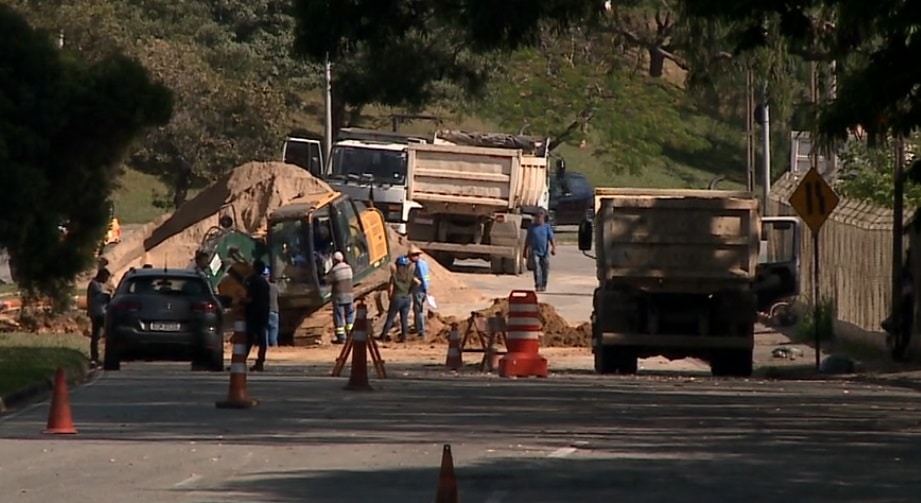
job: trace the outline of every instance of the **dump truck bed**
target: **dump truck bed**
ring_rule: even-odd
[[[537,206],[546,187],[547,163],[545,158],[524,155],[520,150],[457,145],[432,145],[418,144],[408,146],[407,198],[423,206],[430,213],[486,214],[526,206]]]
[[[685,292],[709,292],[746,283],[754,279],[758,259],[760,228],[757,199],[749,192],[700,190],[615,189],[600,188],[595,191],[597,258],[597,276],[600,282],[625,284],[648,291]]]

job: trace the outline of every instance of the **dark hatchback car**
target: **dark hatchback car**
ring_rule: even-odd
[[[553,214],[553,225],[557,226],[564,225],[579,225],[586,217],[587,212],[594,209],[594,189],[584,175],[574,172],[566,172],[561,176],[551,177],[550,192],[550,209]]]
[[[223,310],[220,297],[215,294],[205,278],[192,269],[130,269],[120,281],[108,305],[106,316],[104,370],[119,370],[122,360],[148,360],[191,361],[193,370],[224,371],[223,338]]]

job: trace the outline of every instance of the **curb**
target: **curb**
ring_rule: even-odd
[[[54,386],[54,373],[46,378],[8,393],[4,396],[0,396],[0,417],[21,409],[31,404],[40,402],[49,397],[53,390]],[[84,365],[84,371],[74,376],[68,376],[67,383],[69,388],[86,382],[92,378],[98,371],[97,369],[90,369]]]

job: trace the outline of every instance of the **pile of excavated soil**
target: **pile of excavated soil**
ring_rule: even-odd
[[[194,254],[208,230],[218,225],[218,219],[225,214],[233,216],[237,227],[246,232],[255,232],[264,226],[269,213],[283,204],[298,198],[333,191],[328,185],[297,166],[275,162],[249,162],[230,171],[171,214],[166,215],[134,232],[103,256],[115,278],[119,278],[131,267],[137,267],[146,263],[169,267],[185,267],[191,264]]]
[[[538,315],[543,328],[541,341],[541,345],[545,347],[590,347],[591,335],[591,327],[589,322],[574,327],[558,314],[553,306],[540,302]],[[433,335],[432,342],[446,343],[450,334],[451,325],[456,322],[462,338],[469,326],[468,319],[460,319],[453,317],[443,317],[432,312],[427,322],[431,328],[427,330]],[[507,317],[509,309],[508,299],[504,297],[493,299],[493,305],[476,312],[487,318],[495,316]],[[478,344],[474,338],[474,345],[478,348]],[[468,346],[472,343],[468,340]]]

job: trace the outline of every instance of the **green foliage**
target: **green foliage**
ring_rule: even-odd
[[[73,334],[69,335],[10,333],[0,334],[0,396],[51,377],[59,366],[64,368],[69,376],[81,375],[85,372],[88,361],[87,348],[87,339],[81,335]]]
[[[147,173],[156,176],[167,185],[169,193],[160,198],[173,207],[184,201],[192,189],[207,183],[234,166],[255,159],[277,159],[280,140],[288,125],[290,112],[301,107],[300,91],[316,82],[307,65],[293,61],[289,56],[293,35],[293,19],[287,11],[288,2],[278,0],[202,2],[163,2],[152,0],[138,0],[130,2],[92,2],[65,0],[52,5],[24,0],[18,0],[13,3],[35,23],[51,30],[63,29],[67,47],[93,62],[117,49],[137,58],[155,75],[169,85],[177,95],[176,112],[169,123],[152,131],[132,154],[131,165]]]
[[[69,290],[67,286],[75,276],[89,266],[108,222],[108,205],[123,158],[133,142],[148,128],[169,121],[172,107],[172,96],[168,89],[152,81],[147,71],[135,61],[118,54],[107,55],[89,64],[68,51],[62,51],[53,46],[49,37],[32,29],[21,16],[4,6],[0,6],[0,72],[7,77],[0,80],[0,185],[7,190],[0,203],[0,246],[7,249],[20,286],[27,291],[53,297]],[[58,230],[59,223],[66,223],[68,231],[63,237]]]
[[[602,3],[589,0],[556,0],[538,3],[515,0],[500,2],[477,0],[450,2],[431,0],[347,0],[332,2],[324,0],[295,0],[294,15],[297,21],[295,51],[312,63],[324,63],[328,57],[334,66],[333,89],[334,127],[338,128],[346,122],[346,109],[350,108],[355,118],[364,106],[373,103],[416,110],[457,95],[476,96],[481,92],[497,55],[524,46],[536,44],[540,39],[542,21],[547,21],[558,27],[593,18],[601,11]]]
[[[817,309],[813,306],[809,306],[807,310],[802,314],[794,328],[794,335],[797,340],[802,341],[814,341],[817,327],[820,340],[829,341],[834,339],[834,323],[836,316],[835,299],[826,297],[819,302]]]
[[[724,20],[735,25],[734,38],[740,50],[775,43],[782,43],[790,53],[809,60],[838,61],[837,96],[818,104],[819,119],[816,125],[818,136],[827,143],[847,141],[849,131],[859,126],[866,131],[871,142],[883,142],[891,134],[908,135],[921,125],[921,103],[915,98],[917,86],[921,83],[921,68],[916,63],[921,57],[921,40],[916,35],[917,27],[921,22],[921,3],[902,0],[883,0],[872,2],[833,0],[812,1],[808,0],[744,0],[733,2],[709,2],[684,0],[688,14],[699,18]],[[770,29],[764,29],[765,20]]]
[[[627,68],[604,68],[591,59],[574,61],[530,50],[517,52],[508,59],[502,69],[505,74],[521,76],[515,79],[493,81],[486,99],[476,105],[480,116],[494,118],[503,130],[516,130],[527,123],[529,133],[557,137],[582,116],[591,112],[592,119],[576,129],[566,140],[569,145],[584,147],[575,151],[590,151],[591,155],[581,155],[578,163],[570,161],[569,166],[576,171],[591,171],[586,164],[600,165],[594,182],[623,184],[626,177],[633,174],[639,182],[644,174],[657,171],[670,174],[670,185],[704,188],[713,174],[725,175],[737,183],[744,183],[744,150],[738,130],[702,114],[680,88],[658,79],[634,74]],[[669,179],[654,185],[669,184]],[[563,152],[568,157],[573,148]]]
[[[843,196],[868,202],[878,206],[891,208],[894,200],[894,190],[895,154],[892,145],[870,146],[861,140],[852,139],[846,143],[839,157],[840,167],[839,181],[836,187]],[[921,185],[907,182],[904,186],[905,192],[905,203],[907,207],[921,207]],[[917,150],[917,143],[913,147]],[[910,150],[912,145],[907,146]]]

